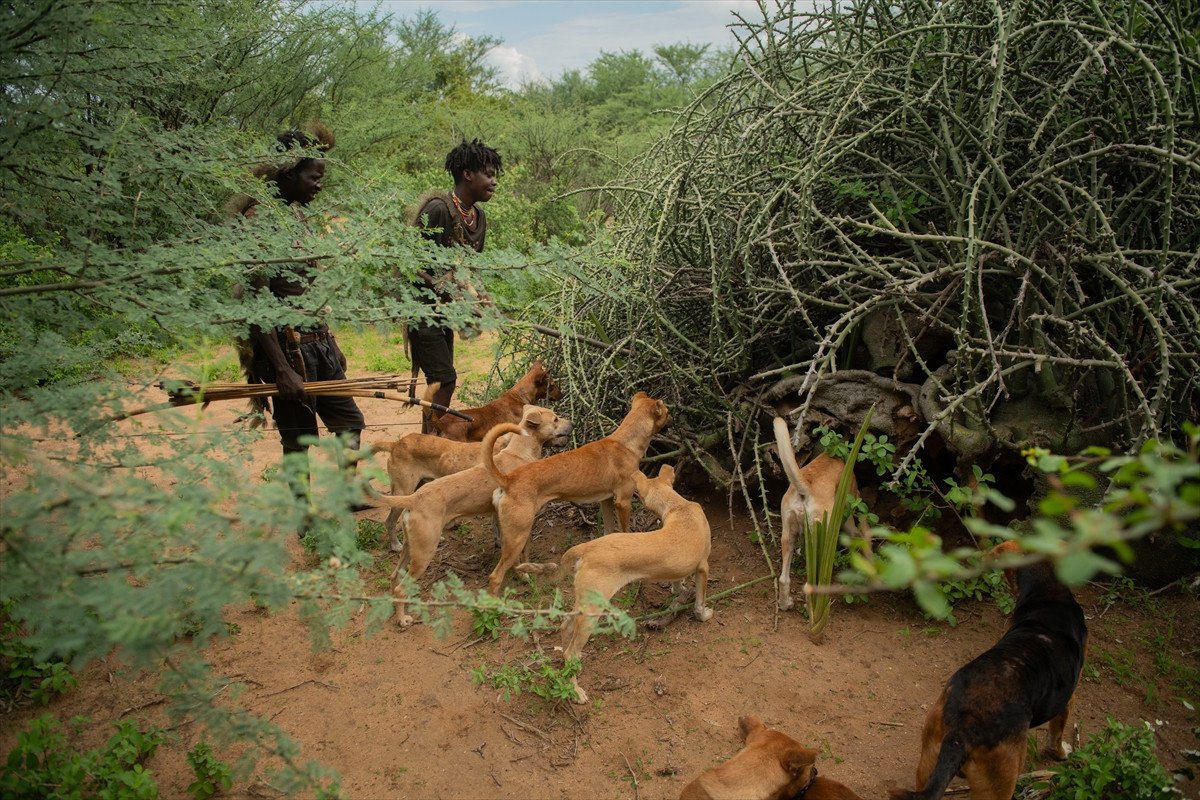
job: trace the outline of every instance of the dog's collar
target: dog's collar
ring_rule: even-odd
[[[812,768],[809,782],[797,792],[791,796],[791,800],[803,800],[803,799],[815,781],[818,775],[818,771],[814,763]]]

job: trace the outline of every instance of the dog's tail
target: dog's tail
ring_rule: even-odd
[[[385,495],[372,493],[365,498],[366,503],[377,508],[405,510],[409,510],[412,506],[415,495]]]
[[[959,737],[952,735],[943,740],[933,771],[929,776],[924,787],[918,790],[891,789],[889,793],[891,800],[936,800],[943,796],[950,782],[958,773],[966,759],[966,747]]]
[[[491,477],[500,488],[508,488],[508,477],[506,473],[500,471],[495,463],[493,450],[498,439],[502,436],[509,433],[521,434],[522,428],[514,423],[502,423],[490,429],[483,439],[481,455],[482,462]]]
[[[790,432],[786,420],[781,417],[774,417],[773,426],[777,447],[778,454],[789,483],[799,492],[808,493],[807,485],[800,474],[800,468],[795,458],[795,453],[792,445]]]
[[[519,564],[514,567],[515,571],[526,574],[547,575],[551,581],[556,582],[561,578],[562,568],[561,564],[557,562],[525,562]]]
[[[586,542],[568,549],[560,558],[559,562],[527,562],[516,565],[513,569],[518,572],[529,574],[545,575],[551,583],[558,583],[568,574],[574,573],[577,569],[583,554],[580,548],[588,543]]]

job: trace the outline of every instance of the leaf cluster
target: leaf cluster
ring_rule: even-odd
[[[58,722],[51,715],[42,715],[34,720],[21,732],[0,773],[0,793],[14,800],[27,800],[88,798],[153,800],[159,796],[154,776],[143,765],[165,739],[164,731],[153,728],[143,731],[133,721],[116,722],[117,730],[100,749],[80,752],[70,746]],[[76,718],[73,724],[82,725],[88,718]]]

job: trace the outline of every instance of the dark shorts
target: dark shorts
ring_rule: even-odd
[[[431,326],[409,327],[409,342],[414,364],[424,373],[427,383],[437,383],[448,384],[455,383],[457,376],[453,361],[454,331],[449,328]]]
[[[348,447],[357,448],[359,444],[359,435],[365,424],[364,416],[352,397],[322,397],[310,396],[304,404],[272,397],[273,418],[279,431],[284,453],[305,451],[306,447],[297,440],[303,435],[318,436],[318,416],[330,432],[344,437]],[[315,341],[301,344],[300,349],[305,365],[305,381],[345,379],[342,363],[343,356],[333,335]],[[255,355],[257,373],[267,383],[275,383],[275,371],[269,360],[256,350]]]

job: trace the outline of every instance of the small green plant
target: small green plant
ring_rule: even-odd
[[[472,627],[473,634],[478,637],[489,637],[494,640],[498,639],[500,634],[506,627],[503,611],[499,608],[479,606],[471,609]]]
[[[1103,730],[1070,756],[1065,765],[1055,770],[1048,800],[1156,800],[1178,796],[1170,777],[1155,755],[1154,736],[1150,723],[1146,722],[1139,726],[1129,726],[1110,718]]]
[[[803,545],[807,584],[816,587],[828,586],[831,582],[841,526],[851,510],[848,500],[849,484],[853,477],[853,466],[857,461],[874,410],[873,406],[866,414],[854,441],[844,458],[845,463],[841,471],[832,506],[820,520],[815,520],[804,528]],[[814,641],[819,640],[828,622],[831,600],[829,593],[818,592],[806,593],[806,607],[809,613],[810,636]]]
[[[472,670],[472,680],[477,685],[484,684],[504,691],[504,699],[508,701],[525,691],[547,700],[572,700],[575,696],[573,681],[581,669],[581,661],[577,658],[568,659],[560,666],[555,666],[544,652],[536,651],[529,662],[518,665],[503,665],[494,669],[483,664]]]
[[[232,784],[232,775],[230,766],[216,757],[208,743],[200,742],[188,752],[186,758],[197,779],[188,786],[187,791],[197,800],[205,800],[231,788]]]
[[[14,800],[41,800],[48,797],[120,798],[124,800],[151,800],[158,797],[157,785],[152,774],[142,766],[164,740],[163,732],[155,728],[142,731],[133,722],[123,721],[116,724],[117,731],[101,749],[79,753],[69,745],[57,719],[47,713],[30,722],[29,726],[17,736],[17,742],[0,771],[0,796]],[[71,721],[76,729],[90,721],[85,717],[77,717]]]
[[[45,706],[55,697],[77,686],[76,679],[65,662],[57,659],[38,660],[33,649],[22,640],[21,624],[10,616],[14,604],[11,599],[0,603],[0,700],[9,705],[29,701]]]
[[[356,545],[359,550],[369,550],[377,548],[385,532],[383,523],[368,519],[358,519],[356,525]]]
[[[939,584],[939,588],[950,608],[962,601],[994,601],[1003,614],[1010,615],[1015,609],[1015,600],[1003,578],[1003,573],[998,570],[994,570],[960,580],[947,580]],[[946,619],[952,626],[957,624],[957,620],[952,611]]]

